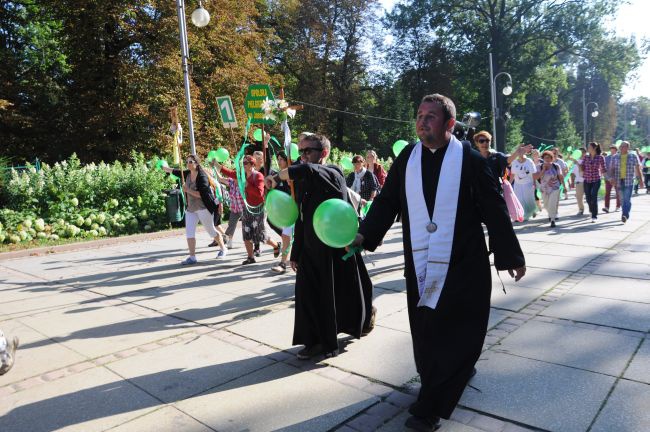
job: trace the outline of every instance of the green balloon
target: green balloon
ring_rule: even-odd
[[[620,146],[621,142],[622,144],[622,140],[618,139],[619,140],[616,140],[615,144],[617,147]]]
[[[572,158],[577,160],[581,158],[582,154],[580,150],[574,150],[571,155]]]
[[[229,152],[227,149],[223,148],[219,148],[215,153],[216,153],[216,160],[220,163],[222,163],[229,159]]]
[[[348,171],[353,170],[354,166],[352,162],[352,158],[348,157],[344,157],[340,159],[340,164],[343,169]]]
[[[266,195],[265,208],[269,220],[275,225],[282,228],[290,227],[295,223],[298,217],[298,208],[296,203],[289,194],[278,190],[272,190]]]
[[[408,144],[408,142],[404,140],[397,140],[393,145],[392,149],[395,156],[397,157],[401,152]]]
[[[166,160],[164,159],[160,159],[156,161],[155,169],[160,171],[164,167],[168,167],[168,164]]]
[[[567,147],[567,151],[570,152],[574,151],[573,150],[573,148],[574,147],[571,146]]]
[[[645,163],[645,167],[650,167],[650,160],[646,160]]]
[[[342,248],[349,245],[354,239],[358,231],[358,218],[356,212],[350,204],[338,198],[334,198],[322,202],[317,208],[313,217],[313,224],[314,230],[318,238],[329,247],[336,248]]]
[[[293,161],[298,160],[300,157],[298,146],[297,144],[293,143],[291,143],[290,155],[292,160]]]
[[[206,157],[207,161],[210,162],[214,159],[217,159],[218,161],[217,152],[216,150],[212,150],[210,151],[209,151]]]
[[[256,129],[253,134],[253,138],[255,141],[262,142],[263,138],[262,137],[262,130],[260,129]]]

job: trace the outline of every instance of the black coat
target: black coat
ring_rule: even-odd
[[[219,204],[216,198],[213,190],[209,182],[207,174],[201,169],[197,173],[196,183],[198,192],[200,193],[202,202],[208,211],[213,215],[218,209]],[[174,175],[181,178],[181,171],[175,168],[172,173]],[[190,174],[190,170],[183,170],[183,178],[187,178]]]
[[[293,180],[300,213],[295,225],[294,238],[290,259],[298,263],[295,292],[295,319],[293,343],[309,346],[322,343],[326,351],[332,351],[338,348],[337,333],[346,333],[359,338],[363,327],[369,324],[372,305],[372,284],[360,254],[353,256],[346,261],[341,260],[346,250],[327,246],[316,235],[313,226],[313,216],[316,209],[323,201],[332,198],[338,198],[347,201],[347,190],[342,172],[338,167],[305,163],[289,167],[289,176]]]
[[[381,194],[377,196],[359,230],[364,237],[364,248],[374,251],[399,213],[402,217],[403,237],[408,308],[416,366],[422,382],[420,394],[411,412],[422,417],[439,416],[448,419],[459,400],[482,349],[489,317],[491,290],[491,274],[487,248],[481,222],[487,225],[496,269],[501,270],[517,268],[525,264],[524,257],[513,229],[506,206],[495,179],[485,159],[465,143],[454,235],[448,274],[436,310],[425,307],[417,307],[419,296],[412,255],[409,220],[405,186],[406,164],[415,145],[407,146],[396,159],[389,172]],[[430,217],[433,213],[441,166],[447,146],[433,154],[426,150],[422,152],[423,193]]]

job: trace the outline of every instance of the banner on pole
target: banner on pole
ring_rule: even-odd
[[[233,107],[232,101],[230,96],[221,96],[216,98],[217,104],[218,109],[221,117],[222,123],[225,128],[237,128],[238,126]]]
[[[272,119],[264,119],[264,110],[261,108],[262,104],[266,99],[271,100],[275,100],[269,85],[263,84],[254,84],[249,86],[245,101],[245,112],[250,119],[252,124],[273,124],[276,122]]]

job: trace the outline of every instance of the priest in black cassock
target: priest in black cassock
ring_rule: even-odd
[[[525,273],[525,260],[512,226],[505,203],[485,158],[452,135],[456,112],[453,102],[445,96],[434,94],[424,97],[417,112],[416,131],[421,141],[404,149],[393,163],[381,193],[376,198],[361,226],[353,245],[374,251],[399,213],[402,218],[408,310],[416,365],[422,384],[417,400],[410,408],[406,426],[412,430],[432,431],[440,427],[440,418],[449,419],[471,376],[473,368],[481,353],[490,313],[491,275],[489,258],[481,222],[485,223],[488,229],[496,270],[507,270],[518,281]]]
[[[288,167],[275,175],[266,178],[267,188],[274,188],[280,180],[293,180],[299,213],[295,226],[290,262],[292,269],[297,272],[295,291],[295,315],[293,345],[306,345],[297,355],[301,360],[319,356],[331,357],[338,354],[338,333],[345,333],[358,338],[367,333],[374,327],[375,310],[372,306],[372,283],[362,259],[359,253],[344,261],[345,250],[327,246],[316,236],[313,225],[313,215],[319,205],[326,200],[336,197],[349,202],[345,179],[339,167],[325,164],[331,148],[329,140],[322,135],[312,134],[303,137],[298,145],[302,163]]]

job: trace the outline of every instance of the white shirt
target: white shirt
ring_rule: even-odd
[[[562,160],[564,159],[557,158],[553,161],[556,163],[560,166],[562,173],[563,174],[567,172],[568,168],[567,164]]]
[[[514,175],[515,179],[515,183],[524,184],[529,184],[533,182],[533,173],[538,172],[533,162],[529,158],[525,157],[523,162],[521,162],[517,159],[511,163],[511,171]]]
[[[574,175],[575,175],[575,181],[576,183],[580,183],[584,182],[584,178],[580,171],[580,166],[577,164],[575,164],[573,168],[571,173]]]

